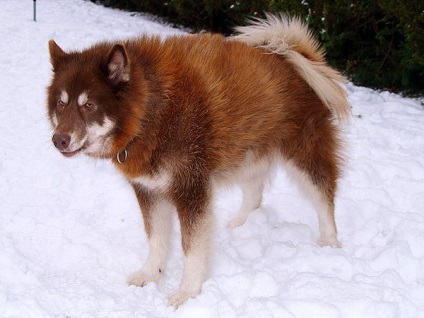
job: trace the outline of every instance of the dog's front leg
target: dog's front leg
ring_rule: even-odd
[[[148,190],[141,185],[133,185],[144,219],[145,229],[149,244],[149,254],[145,263],[141,270],[132,274],[128,280],[128,284],[142,287],[151,282],[157,282],[163,274],[170,245],[170,239],[172,232],[172,213],[173,207],[166,199],[152,191]]]
[[[214,227],[213,217],[211,209],[211,192],[209,184],[203,179],[199,178],[196,180],[185,180],[185,184],[174,187],[173,198],[176,206],[181,227],[182,244],[184,255],[184,270],[182,282],[178,290],[170,296],[169,301],[172,306],[178,307],[188,299],[196,296],[200,293],[202,285],[207,277],[209,269],[208,259],[210,252],[211,235]]]

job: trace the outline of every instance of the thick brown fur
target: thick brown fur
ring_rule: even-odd
[[[118,43],[103,42],[81,52],[64,53],[52,40],[49,45],[54,76],[48,91],[48,113],[55,131],[54,141],[60,143],[60,136],[71,135],[83,124],[94,123],[101,128],[107,118],[114,126],[101,137],[109,143],[86,154],[95,157],[110,158],[133,186],[141,207],[151,250],[146,266],[131,279],[130,283],[140,285],[157,280],[164,269],[169,235],[161,231],[169,229],[169,221],[164,218],[166,208],[175,206],[180,221],[186,269],[181,287],[171,299],[171,303],[178,306],[188,298],[196,296],[207,274],[207,254],[213,222],[210,209],[214,185],[234,183],[253,178],[244,176],[246,171],[259,165],[271,167],[279,163],[290,166],[300,181],[307,183],[318,206],[325,210],[321,222],[321,244],[338,246],[334,218],[334,199],[341,171],[340,144],[338,133],[337,112],[320,97],[300,72],[296,63],[284,54],[273,54],[265,47],[251,46],[241,39],[227,39],[219,35],[196,34],[170,37],[164,40],[146,36]],[[317,72],[331,83],[334,79],[326,71],[337,73],[326,65],[321,51],[315,41],[310,48],[303,46],[298,58],[309,66],[318,63]],[[72,154],[63,143],[60,150],[68,156]],[[91,103],[83,107],[79,101],[85,98]],[[78,151],[84,152],[88,147],[85,143]],[[192,275],[194,264],[201,263]],[[123,163],[118,162],[117,155],[124,159]],[[328,95],[341,93],[331,90]],[[320,74],[319,67],[327,67]]]

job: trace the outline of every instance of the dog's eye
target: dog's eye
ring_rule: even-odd
[[[82,105],[81,110],[87,113],[90,113],[95,111],[96,109],[96,104],[94,102],[88,101]]]
[[[88,102],[84,104],[84,107],[89,108],[91,108],[95,105],[91,102]]]
[[[65,104],[62,100],[58,100],[57,105],[57,107],[62,108],[66,105]]]

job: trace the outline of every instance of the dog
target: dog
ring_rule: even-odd
[[[208,260],[213,226],[212,200],[217,186],[239,184],[242,190],[243,202],[237,215],[229,223],[230,229],[242,225],[251,211],[259,207],[263,189],[278,164],[286,167],[309,196],[318,213],[320,234],[319,245],[339,247],[334,214],[334,201],[343,161],[340,124],[351,115],[345,91],[340,84],[346,79],[326,63],[323,50],[306,25],[297,18],[269,14],[263,19],[251,20],[249,25],[236,28],[236,35],[226,38],[220,35],[204,33],[173,36],[163,39],[157,36],[144,36],[120,42],[102,42],[82,51],[65,52],[52,40],[48,41],[53,74],[51,83],[47,90],[48,116],[52,125],[54,145],[66,158],[81,154],[110,160],[132,185],[141,209],[150,252],[143,267],[129,278],[128,284],[139,286],[158,281],[164,272],[171,239],[171,213],[176,210],[180,224],[184,257],[184,271],[180,288],[169,297],[170,304],[176,307],[199,294],[208,274],[209,264]]]

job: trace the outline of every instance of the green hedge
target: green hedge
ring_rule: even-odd
[[[247,18],[253,16],[262,17],[264,12],[284,12],[302,17],[317,34],[325,47],[329,62],[346,74],[356,84],[410,94],[424,96],[424,0],[418,0],[289,0],[256,0],[250,1],[208,0],[97,0],[105,5],[133,11],[149,12],[166,18],[169,22],[186,26],[196,31],[204,30],[230,34],[233,26],[244,24]]]

